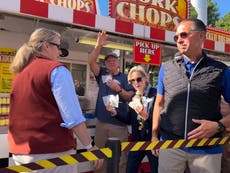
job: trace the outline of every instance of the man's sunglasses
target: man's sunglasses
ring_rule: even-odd
[[[142,81],[142,77],[139,77],[135,79],[131,79],[130,78],[129,83],[133,84],[135,81],[138,83]]]
[[[60,44],[55,43],[51,42],[47,42],[50,44],[56,46],[60,51],[61,49]]]
[[[180,35],[180,38],[185,39],[186,38],[191,34],[193,34],[191,32],[199,32],[201,31],[197,31],[193,30],[194,31],[188,32],[182,32],[174,36],[174,41],[177,42]]]

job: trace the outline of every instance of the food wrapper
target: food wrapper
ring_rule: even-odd
[[[109,95],[102,97],[102,98],[105,105],[109,103],[112,107],[117,108],[118,108],[119,100],[119,96],[117,95]]]
[[[103,83],[107,83],[108,81],[112,80],[112,76],[110,75],[102,75],[102,81]]]

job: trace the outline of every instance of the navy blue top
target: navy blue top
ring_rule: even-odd
[[[144,97],[146,97],[150,99],[152,101],[148,102],[147,107],[148,118],[149,119],[145,120],[143,129],[141,130],[138,129],[139,125],[137,118],[137,114],[135,110],[130,107],[129,114],[128,112],[129,117],[128,122],[131,124],[132,128],[132,136],[131,140],[134,141],[150,141],[152,136],[152,116],[154,104],[156,93],[156,89],[149,85],[146,92],[145,91]]]
[[[107,75],[109,74],[106,68],[101,67],[100,70],[99,75],[95,77],[99,87],[98,95],[96,105],[95,115],[97,118],[99,120],[103,122],[109,123],[111,124],[123,126],[127,124],[121,120],[123,119],[127,119],[125,117],[127,116],[128,106],[127,102],[121,97],[119,95],[119,104],[117,109],[116,107],[117,115],[115,116],[111,116],[111,113],[108,111],[106,109],[102,98],[105,96],[112,95],[117,95],[117,93],[109,87],[102,81],[103,76]],[[129,84],[127,79],[127,75],[120,72],[116,75],[113,75],[112,78],[118,82],[121,88],[126,90],[127,91],[133,90],[133,87]]]

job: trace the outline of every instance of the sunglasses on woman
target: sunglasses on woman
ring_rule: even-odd
[[[50,44],[56,46],[58,50],[61,50],[60,44],[59,44],[52,42],[47,42]]]
[[[130,78],[129,83],[132,84],[136,81],[138,83],[140,83],[142,81],[142,77],[139,77],[135,79],[131,79]]]
[[[189,32],[182,32],[174,36],[174,41],[177,42],[179,38],[180,35],[180,38],[184,39],[188,37],[188,36],[192,34],[191,32],[199,32],[201,31],[197,31],[193,30]]]

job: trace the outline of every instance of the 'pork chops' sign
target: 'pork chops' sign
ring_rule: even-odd
[[[110,0],[109,11],[111,17],[119,19],[125,21],[138,23],[140,24],[152,26],[152,27],[157,28],[171,30],[175,30],[176,26],[179,22],[182,19],[187,18],[188,14],[188,4],[187,0],[132,0]]]

